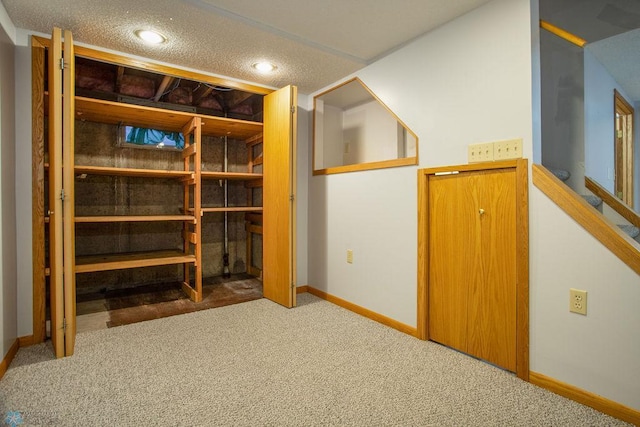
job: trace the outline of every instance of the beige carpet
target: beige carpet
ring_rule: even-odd
[[[431,342],[423,342],[359,316],[307,294],[298,297],[299,308],[288,310],[265,299],[124,326],[78,334],[75,356],[54,361],[46,344],[21,349],[0,385],[0,417],[10,411],[18,411],[25,425],[98,426],[512,426],[613,426],[626,424],[522,381],[511,374]]]

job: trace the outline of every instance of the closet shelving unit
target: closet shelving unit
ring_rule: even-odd
[[[201,184],[203,180],[237,180],[246,182],[248,187],[262,186],[262,173],[216,172],[202,172],[200,159],[202,136],[226,137],[240,140],[261,141],[262,123],[182,112],[75,96],[75,119],[115,125],[128,125],[182,133],[185,137],[185,147],[182,152],[184,163],[184,170],[161,170],[83,165],[75,165],[74,174],[117,176],[144,178],[176,179],[184,186],[183,215],[118,215],[74,216],[74,223],[94,223],[176,221],[183,223],[184,244],[182,250],[168,250],[83,256],[75,256],[75,273],[82,273],[177,264],[184,264],[183,289],[194,302],[202,301],[202,247],[201,217],[208,212],[243,212],[262,213],[262,206],[207,207],[201,204]],[[194,271],[193,278],[190,273],[192,266]]]

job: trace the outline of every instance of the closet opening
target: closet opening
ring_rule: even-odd
[[[262,143],[263,97],[268,91],[251,87],[234,87],[186,77],[131,67],[76,55],[75,59],[74,182],[75,306],[77,331],[117,326],[262,298]],[[49,95],[48,49],[45,45],[34,49],[34,63],[43,65],[33,76],[34,99],[41,95],[42,130],[34,138],[34,164],[41,162],[43,174],[34,172],[34,200],[41,199],[43,213],[38,232],[34,232],[34,245],[40,240],[42,254],[34,257],[34,273],[38,264],[45,273],[40,286],[34,286],[34,334],[36,343],[50,335],[50,212]],[[161,134],[173,147],[165,142],[141,143],[126,138],[134,124],[140,140]],[[43,302],[42,319],[36,319],[36,300]]]

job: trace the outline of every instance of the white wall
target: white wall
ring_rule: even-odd
[[[15,107],[16,121],[16,165],[20,165],[16,170],[16,198],[15,207],[19,220],[16,225],[16,231],[19,238],[16,243],[17,258],[18,307],[18,337],[32,335],[33,322],[32,302],[33,298],[32,245],[32,180],[31,161],[32,157],[31,128],[32,111],[31,104],[31,47],[15,46],[16,93],[21,95],[16,97]]]
[[[0,276],[0,318],[2,322],[0,329],[0,358],[4,358],[17,337],[17,313],[16,309],[17,295],[16,262],[16,233],[15,188],[15,116],[14,112],[15,96],[14,57],[14,44],[4,28],[0,26],[0,187],[1,191],[0,204]]]
[[[584,54],[584,70],[585,76],[584,85],[585,123],[585,174],[594,179],[611,193],[615,195],[615,153],[613,135],[614,137],[614,111],[613,94],[616,89],[625,99],[630,100],[624,90],[589,50],[585,47]]]
[[[323,129],[323,134],[317,145],[317,151],[322,153],[322,157],[316,159],[317,169],[322,169],[331,167],[342,166],[343,162],[344,143],[343,138],[343,115],[341,109],[324,103],[324,115],[321,117],[317,117],[317,129]],[[318,102],[322,102],[320,99]]]
[[[526,157],[531,157],[531,67],[529,17],[529,1],[519,0],[494,2],[436,30],[357,73],[366,85],[419,137],[420,167],[467,163],[467,144],[523,137]],[[310,182],[309,285],[409,325],[416,326],[417,222],[417,166],[311,177]],[[346,249],[354,250],[354,264],[346,264]]]
[[[308,102],[308,97],[303,94],[298,94],[298,112],[296,158],[296,164],[297,168],[296,173],[296,263],[296,275],[295,282],[296,286],[302,286],[307,285],[308,281],[307,271],[308,265],[308,251],[307,247],[308,233],[308,180],[310,168],[311,146],[306,142],[311,140],[311,134],[312,130],[311,121],[311,111],[307,109]]]
[[[637,335],[640,328],[640,311],[637,307],[640,296],[640,277],[618,259],[538,190],[534,189],[531,195],[531,284],[530,307],[531,333],[530,341],[531,353],[530,361],[532,370],[640,410],[640,340]],[[567,312],[570,287],[587,290],[588,314],[584,316]]]
[[[538,64],[537,46],[531,46],[540,38],[536,12],[527,0],[496,0],[434,31],[356,73],[420,138],[420,167],[466,163],[466,146],[470,143],[523,137],[524,158],[533,157],[534,136],[542,138],[540,112],[531,110],[541,106],[537,71],[532,73],[532,65]],[[640,312],[636,307],[640,297],[640,279],[530,183],[530,357],[532,370],[640,410],[640,340],[636,339],[640,325]],[[309,284],[331,294],[409,325],[416,326],[417,188],[415,166],[382,170],[311,177],[309,207]],[[589,291],[589,314],[585,317],[567,312],[570,286]],[[354,264],[346,264],[346,249],[354,249]],[[540,159],[540,144],[538,139],[535,156]]]
[[[345,110],[343,114],[343,127],[344,143],[349,143],[349,153],[344,154],[344,165],[390,160],[398,158],[398,122],[377,100],[373,101]]]

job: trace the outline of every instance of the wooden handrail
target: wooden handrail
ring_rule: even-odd
[[[546,21],[540,20],[540,27],[563,39],[580,47],[583,48],[587,41],[569,32]]]
[[[636,227],[640,227],[640,215],[628,206],[591,178],[585,176],[585,187],[594,194],[602,199],[602,200],[630,223]]]
[[[534,164],[532,168],[533,183],[563,210],[640,276],[640,250],[636,241],[631,238],[570,188],[556,177],[542,165]]]

